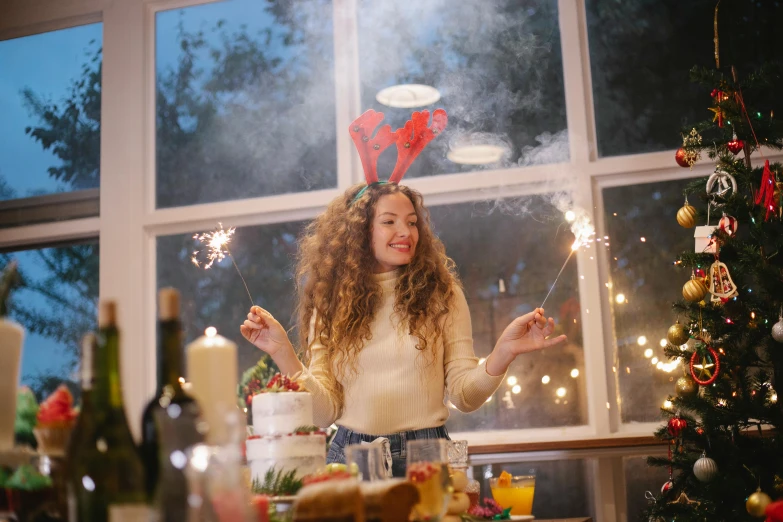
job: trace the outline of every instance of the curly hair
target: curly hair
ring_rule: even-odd
[[[417,349],[424,354],[434,355],[454,293],[455,285],[459,285],[454,263],[446,254],[444,246],[431,229],[428,210],[424,207],[422,195],[411,188],[391,183],[370,186],[355,202],[355,197],[366,184],[355,185],[330,203],[325,211],[306,227],[300,239],[296,271],[298,298],[297,310],[301,353],[307,366],[312,358],[312,344],[316,338],[325,346],[326,380],[324,384],[340,416],[344,406],[343,388],[340,382],[348,371],[355,374],[359,354],[365,342],[373,337],[370,328],[381,299],[382,287],[372,276],[376,261],[371,246],[371,231],[377,202],[382,196],[401,192],[410,199],[416,212],[419,238],[413,258],[409,264],[400,268],[400,275],[396,283],[394,309],[411,334],[418,338]],[[308,337],[313,312],[317,318],[313,337]]]

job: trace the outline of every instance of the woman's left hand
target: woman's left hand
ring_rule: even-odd
[[[495,347],[509,355],[514,356],[562,344],[568,339],[563,334],[553,338],[548,338],[554,331],[554,319],[545,317],[543,308],[538,308],[531,312],[516,318],[503,332]]]

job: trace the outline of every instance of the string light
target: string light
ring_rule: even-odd
[[[658,358],[657,357],[653,357],[651,361],[652,364],[655,365],[657,364],[658,360]]]
[[[563,387],[561,387],[556,390],[556,395],[561,398],[565,396],[567,392],[567,390]]]
[[[668,399],[664,401],[663,406],[666,409],[671,409],[673,405],[673,403],[669,400]]]
[[[577,378],[579,375],[579,370],[575,368],[571,370],[570,375],[573,378]]]
[[[653,354],[653,350],[651,348],[647,348],[644,352],[644,357],[647,358],[651,358]]]
[[[621,304],[625,302],[625,295],[621,293],[615,296],[615,299],[616,303]]]
[[[517,394],[519,394],[521,391],[521,386],[518,385],[514,385],[512,389],[512,393]]]
[[[666,339],[662,339],[659,341],[659,345],[663,348],[665,348],[667,345],[668,344]]]
[[[543,384],[547,384],[550,382],[550,378],[548,375],[544,375],[541,380],[541,381]]]
[[[645,237],[641,237],[640,240],[642,242],[646,242],[646,238]]]

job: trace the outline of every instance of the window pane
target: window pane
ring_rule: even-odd
[[[99,276],[99,250],[97,241],[71,246],[24,251],[0,255],[0,263],[4,268],[10,259],[16,259],[22,283],[12,294],[10,302],[10,315],[12,319],[22,325],[25,331],[21,370],[21,384],[32,388],[40,400],[54,390],[60,383],[65,382],[78,399],[80,385],[77,373],[81,351],[81,339],[84,334],[97,328],[97,307]]]
[[[471,171],[482,168],[507,168],[523,165],[568,161],[568,152],[561,52],[556,2],[545,0],[481,0],[409,2],[364,0],[359,3],[359,61],[363,110],[371,108],[384,113],[392,128],[401,127],[415,108],[391,108],[378,102],[375,97],[382,89],[401,84],[422,84],[438,89],[441,99],[421,107],[431,110],[442,106],[449,113],[449,126],[443,137],[433,141],[410,168],[407,177]],[[495,146],[506,152],[501,159],[488,159],[485,165],[469,165],[448,160],[447,152],[463,151],[470,144]],[[397,150],[391,147],[381,155],[378,177],[385,178],[392,172]],[[394,100],[401,101],[410,94],[404,90]]]
[[[589,461],[584,459],[570,459],[566,460],[530,462],[513,462],[472,467],[473,476],[481,485],[481,498],[493,498],[489,482],[490,478],[499,476],[503,470],[514,476],[523,475],[536,475],[532,514],[538,519],[582,518],[595,516],[591,508],[592,482],[589,476]]]
[[[0,113],[4,115],[0,120],[0,200],[29,197],[99,187],[102,24],[92,24],[0,42]]]
[[[648,503],[645,497],[645,492],[649,491],[658,497],[662,486],[668,481],[668,470],[664,467],[652,467],[647,465],[645,457],[629,457],[623,459],[623,463],[626,488],[627,520],[639,520],[642,511],[647,507]]]
[[[672,303],[681,297],[682,286],[690,275],[672,265],[680,253],[694,248],[693,230],[680,227],[675,218],[677,210],[684,204],[683,191],[689,180],[681,180],[604,189],[605,220],[609,237],[610,291],[616,349],[617,372],[623,422],[650,422],[660,420],[660,409],[667,397],[675,393],[674,383],[683,370],[682,366],[657,368],[658,359],[667,362],[660,344],[665,340],[667,331],[676,319],[671,309]]]
[[[665,0],[650,2],[635,0],[621,2],[606,0],[586,0],[587,18],[594,101],[599,156],[610,156],[678,148],[682,143],[678,133],[684,126],[713,117],[708,107],[714,106],[709,94],[709,88],[690,83],[689,72],[693,66],[714,68],[713,23],[716,2]],[[779,28],[783,22],[783,4],[775,2],[722,2],[719,8],[719,33],[721,65],[726,75],[730,76],[729,66],[736,65],[741,79],[765,60],[781,60],[781,52],[778,43]]]
[[[207,270],[194,266],[190,256],[198,245],[189,234],[159,237],[157,241],[157,256],[158,288],[172,286],[180,290],[182,297],[182,311],[186,341],[189,342],[202,335],[206,327],[214,326],[220,335],[230,339],[238,345],[238,367],[240,376],[243,371],[257,363],[263,354],[241,336],[239,329],[249,310],[251,303],[241,279],[230,260],[226,259]],[[305,222],[291,222],[278,224],[238,228],[232,239],[231,252],[252,293],[255,304],[268,310],[287,328],[294,326],[295,291],[293,276],[293,257],[296,252],[296,240]],[[296,346],[297,340],[292,337],[291,342]]]
[[[336,186],[336,153],[331,2],[324,0],[297,0],[289,2],[259,2],[255,0],[234,0],[157,13],[156,17],[157,157],[157,207],[169,207],[326,188]]]
[[[456,262],[471,312],[475,350],[478,357],[488,356],[501,333],[514,318],[540,305],[570,251],[574,236],[562,231],[562,214],[540,196],[515,200],[508,199],[490,203],[468,203],[431,207],[433,226],[446,247],[447,253]],[[559,333],[567,333],[569,341],[563,346],[519,356],[509,369],[508,379],[485,405],[476,412],[464,415],[453,408],[447,426],[451,432],[578,425],[587,423],[587,399],[584,380],[584,354],[582,346],[580,309],[575,258],[571,259],[546,303],[547,314],[555,318]]]

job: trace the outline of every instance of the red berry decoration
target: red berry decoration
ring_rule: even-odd
[[[678,416],[675,416],[668,421],[667,428],[668,433],[675,438],[680,436],[682,432],[687,426],[687,420],[683,419]]]

